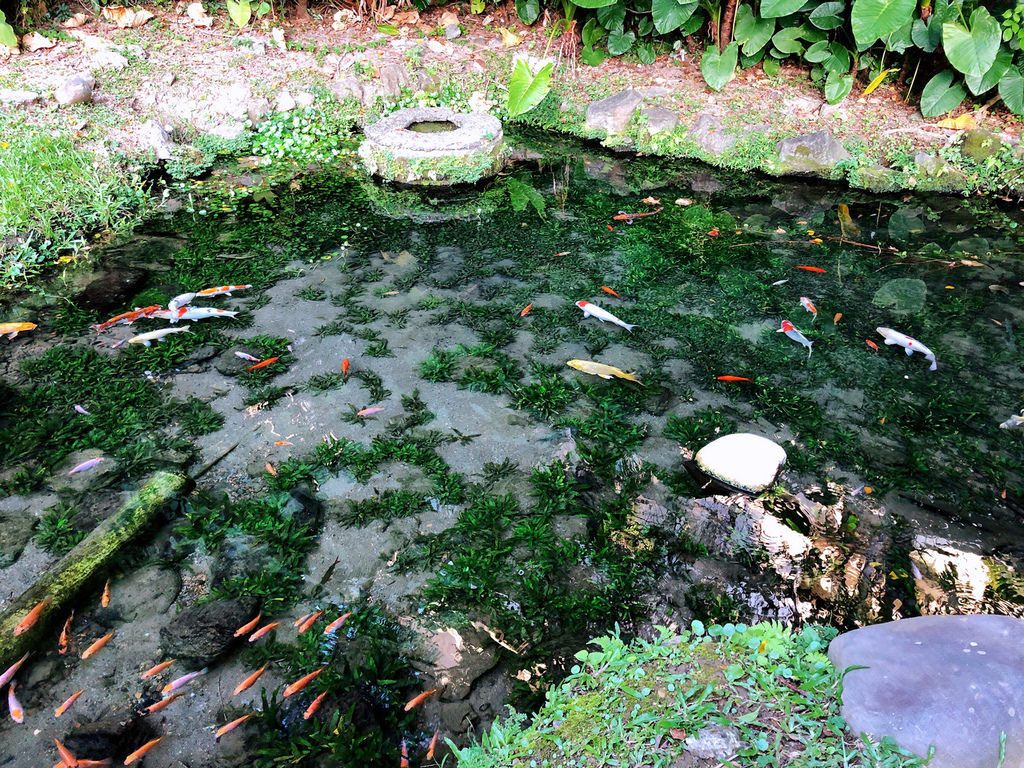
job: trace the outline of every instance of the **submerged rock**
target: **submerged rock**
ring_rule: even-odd
[[[239,640],[234,637],[235,630],[254,617],[258,603],[255,597],[242,597],[197,605],[184,611],[176,617],[172,623],[160,629],[161,647],[167,657],[182,660],[185,664],[200,667],[206,666],[223,654]]]
[[[21,553],[32,537],[36,519],[27,503],[19,503],[12,508],[6,504],[12,501],[20,501],[20,497],[8,497],[0,507],[0,568],[5,568],[17,560]]]
[[[748,433],[738,433],[720,437],[700,449],[694,458],[699,469],[714,479],[730,487],[749,493],[760,493],[772,485],[786,461],[786,451],[768,438]]]
[[[907,314],[918,313],[924,308],[927,291],[927,287],[923,280],[913,278],[898,278],[887,282],[875,292],[872,302],[876,307],[888,308],[893,312],[899,314]]]
[[[933,744],[936,752],[930,768],[989,768],[996,765],[1017,766],[1024,764],[1024,662],[1024,621],[1006,616],[973,615],[969,616],[925,616],[865,627],[839,636],[831,643],[828,656],[837,669],[863,664],[866,668],[852,670],[845,676],[842,713],[855,733],[866,732],[876,737],[890,736],[901,746],[923,756]],[[1005,733],[1005,762],[1000,761],[1000,734]]]
[[[154,728],[151,720],[145,718],[134,712],[124,712],[117,715],[81,725],[65,736],[62,741],[69,751],[79,759],[102,760],[114,756],[119,761],[154,737]]]
[[[120,268],[112,270],[90,282],[74,300],[80,309],[91,309],[103,314],[126,306],[128,301],[140,291],[148,277],[145,270],[132,268]]]

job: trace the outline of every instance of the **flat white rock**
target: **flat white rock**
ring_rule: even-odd
[[[697,452],[695,460],[700,469],[708,475],[728,485],[750,493],[759,493],[771,486],[786,461],[786,451],[768,438],[750,433],[737,433],[721,437],[706,445]]]

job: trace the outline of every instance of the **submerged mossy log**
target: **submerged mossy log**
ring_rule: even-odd
[[[27,652],[40,649],[49,644],[46,638],[56,623],[63,620],[72,608],[82,588],[105,573],[122,549],[151,524],[171,500],[190,491],[194,482],[185,475],[159,472],[149,479],[130,500],[113,515],[102,522],[89,535],[15,600],[0,616],[0,670],[4,670]],[[30,610],[44,600],[48,600],[34,626],[16,637],[14,631]]]

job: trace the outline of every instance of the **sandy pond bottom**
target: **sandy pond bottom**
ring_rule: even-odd
[[[18,678],[26,722],[0,724],[0,766],[53,765],[54,743],[83,723],[150,704],[158,687],[138,680],[140,672],[163,658],[161,631],[204,598],[254,594],[281,628],[266,653],[232,647],[148,725],[165,738],[146,758],[146,766],[271,765],[253,754],[273,729],[293,740],[351,702],[380,717],[356,728],[384,730],[378,755],[369,761],[310,752],[303,765],[396,765],[403,736],[420,762],[434,729],[458,740],[487,724],[510,694],[525,702],[587,638],[619,622],[629,632],[697,617],[723,620],[812,619],[848,626],[925,612],[1021,612],[1021,435],[997,426],[1022,405],[1020,266],[1016,214],[964,200],[881,200],[830,188],[716,178],[704,169],[674,169],[546,146],[547,160],[457,198],[440,201],[339,179],[281,190],[267,211],[255,205],[204,218],[185,214],[151,226],[141,248],[113,251],[106,266],[144,266],[149,277],[115,312],[219,283],[254,283],[254,288],[204,303],[242,311],[237,320],[201,320],[157,350],[110,346],[158,322],[86,333],[92,315],[79,312],[54,330],[5,345],[4,380],[22,394],[47,377],[21,365],[46,353],[120,361],[122,376],[147,383],[163,402],[193,398],[221,416],[182,446],[176,421],[140,427],[135,442],[156,447],[144,462],[114,448],[106,472],[68,482],[65,472],[81,451],[99,450],[101,435],[76,431],[65,451],[9,446],[4,466],[37,468],[32,492],[0,500],[9,530],[61,502],[86,510],[107,506],[150,466],[183,465],[198,473],[201,493],[128,557],[111,579],[112,602],[100,608],[99,587],[76,608],[72,651],[113,629],[112,644],[88,661],[41,647]],[[213,731],[296,677],[295,658],[364,667],[370,627],[354,621],[335,646],[298,638],[290,621],[319,608],[327,612],[318,626],[348,610],[397,629],[388,653],[406,670],[394,685],[367,677],[347,691],[333,691],[327,674],[273,716],[254,719],[214,744]],[[763,500],[705,499],[681,466],[707,440],[730,431],[755,431],[784,445],[790,459],[779,489]],[[213,499],[225,493],[230,506],[268,498],[287,515],[307,504],[314,523],[293,573],[257,523],[215,517]],[[0,609],[55,558],[24,540],[4,567]],[[882,343],[875,326],[897,327],[935,350],[939,370]],[[596,360],[640,375],[645,384],[599,379],[565,367],[570,359]],[[583,316],[575,301],[589,300],[637,327],[633,332]],[[787,318],[814,342],[814,355],[776,331]],[[299,713],[323,690],[332,690],[323,713],[304,726]],[[263,662],[270,669],[253,689],[232,697],[234,685]],[[408,716],[398,711],[407,698],[436,686],[444,689]],[[46,327],[55,310],[26,305],[17,311]],[[281,360],[252,373],[236,352]],[[52,709],[79,688],[86,694],[58,721]],[[7,434],[33,419],[16,408],[2,422]],[[613,215],[665,209],[627,225]],[[816,320],[799,302],[806,295],[818,310]]]

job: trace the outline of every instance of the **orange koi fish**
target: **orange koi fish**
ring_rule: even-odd
[[[315,714],[328,692],[329,691],[324,691],[313,701],[303,714],[303,719],[307,720]]]
[[[833,323],[837,325],[843,316],[843,313],[840,312],[835,314],[833,319]]]
[[[297,619],[293,622],[293,626],[296,627],[300,626],[303,623],[313,614],[311,613],[304,615]]]
[[[599,288],[603,291],[617,298],[621,298],[621,296],[615,291],[609,287],[603,285]]]
[[[408,757],[408,751],[407,744],[405,738],[403,738],[401,744],[401,755],[400,768],[410,768],[410,765]]]
[[[277,476],[277,472],[275,468],[268,462],[265,465],[267,472],[273,476]]]
[[[244,722],[248,719],[254,716],[255,713],[250,713],[226,724],[216,731],[215,738],[217,740],[225,734],[236,728],[236,727]]]
[[[239,637],[252,631],[254,627],[258,624],[262,616],[262,611],[254,619],[237,629],[234,633],[233,637]]]
[[[606,225],[607,229],[611,232],[613,232],[615,228],[610,225]]]
[[[811,272],[818,273],[826,273],[826,270],[822,268],[814,266],[804,266],[797,265],[795,268]]]
[[[107,758],[96,761],[97,760],[82,759],[80,758],[77,762],[77,768],[105,768],[112,765],[112,758]]]
[[[275,441],[274,444],[276,446],[292,446],[293,444],[292,442],[288,441]]]
[[[870,340],[865,340],[865,343],[876,352],[878,352],[879,348],[877,344]]]
[[[281,622],[273,622],[265,625],[252,634],[247,641],[251,643],[259,639],[276,627],[280,626]]]
[[[188,673],[172,681],[164,686],[161,690],[162,695],[165,697],[188,684],[198,677],[205,674],[208,670],[206,667],[198,671]]]
[[[59,754],[64,764],[73,768],[79,764],[79,761],[58,739],[54,738],[55,743]]]
[[[343,380],[347,379],[349,373],[350,367],[350,361],[347,357],[342,360],[341,368],[343,375]]]
[[[323,634],[330,634],[336,631],[352,614],[352,612],[347,612],[333,621],[324,629]]]
[[[238,695],[253,686],[259,678],[265,672],[268,667],[265,665],[249,676],[238,685],[233,691],[233,695]]]
[[[728,382],[751,382],[753,381],[749,378],[730,375],[717,376],[717,380]]]
[[[270,365],[275,362],[279,360],[279,355],[260,362],[254,365],[247,368],[246,371],[251,371],[259,369]]]
[[[161,673],[175,663],[174,658],[157,664],[141,674],[141,680],[147,680]]]
[[[529,303],[519,314],[521,318],[522,317],[529,313],[532,309],[533,303]]]
[[[32,330],[38,327],[37,324],[25,322],[14,322],[10,323],[0,323],[0,335],[4,335],[9,339],[13,339],[17,337],[20,332]]]
[[[818,312],[812,301],[808,297],[804,296],[800,298],[800,305],[806,309],[807,311],[812,313],[812,322],[816,321],[818,314]]]
[[[439,730],[435,730],[435,732],[428,746],[426,755],[426,759],[429,760],[433,759],[434,753],[436,746],[439,734]]]
[[[163,740],[163,737],[159,737],[148,742],[138,749],[133,752],[125,758],[124,763],[125,766],[129,765],[133,763],[143,756],[160,742]]]
[[[0,687],[1,687],[11,681],[18,670],[29,656],[27,652],[20,660],[16,662],[3,673],[0,677]]]
[[[408,712],[419,705],[429,697],[439,692],[441,689],[432,689],[419,694],[409,701],[405,706],[404,711]]]
[[[161,711],[174,701],[184,696],[186,692],[178,692],[151,705],[144,710],[148,713],[151,714]]]
[[[628,224],[632,224],[635,219],[647,217],[655,215],[664,209],[659,207],[653,211],[638,213],[629,213],[621,211],[616,215],[612,217],[613,221],[624,221]]]
[[[299,634],[303,634],[311,628],[317,619],[323,615],[324,611],[320,610],[312,614],[299,626],[298,631]]]
[[[711,237],[716,237],[720,235],[720,229],[716,227],[707,232],[707,235]]]
[[[50,598],[46,597],[32,608],[19,624],[13,630],[14,637],[20,635],[29,630],[38,620],[43,611],[50,602]]]
[[[101,606],[105,608],[108,607],[111,599],[110,584],[109,578],[105,584],[101,597]]]
[[[111,640],[115,632],[111,632],[106,635],[93,642],[83,653],[81,657],[83,660],[88,658],[100,650]]]
[[[288,697],[300,691],[310,682],[325,671],[327,667],[323,666],[313,672],[308,674],[286,687],[283,693],[283,697]]]
[[[67,711],[84,692],[84,688],[74,693],[63,703],[55,710],[55,717],[59,717]]]
[[[67,619],[59,636],[58,647],[59,654],[63,655],[67,653],[70,639],[70,629],[74,615],[73,610]]]
[[[205,297],[212,297],[220,295],[226,295],[230,296],[232,291],[251,288],[253,286],[246,284],[248,285],[231,285],[208,288],[196,292],[196,296]]]
[[[20,724],[24,722],[24,712],[20,703],[15,695],[15,683],[11,681],[8,692],[8,707],[10,716],[15,722]]]

